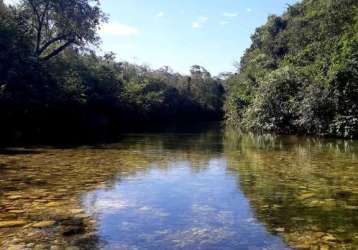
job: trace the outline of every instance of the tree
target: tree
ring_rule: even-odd
[[[35,41],[34,56],[41,60],[49,60],[60,53],[69,46],[72,46],[83,49],[87,44],[95,44],[100,40],[96,33],[99,24],[107,19],[100,9],[98,0],[22,0],[22,4],[25,18],[27,15],[28,28],[35,37]]]
[[[4,0],[0,0],[0,16],[2,14],[6,11],[4,2],[2,1]]]
[[[358,4],[357,0],[304,0],[289,7],[287,11],[280,17],[276,16],[270,16],[266,24],[257,29],[252,38],[252,45],[245,53],[240,63],[237,73],[226,80],[227,93],[225,107],[227,123],[241,128],[282,133],[295,133],[338,136],[350,138],[357,137],[358,132],[357,101],[357,64],[358,38],[357,34]]]
[[[220,79],[211,77],[209,72],[200,66],[193,66],[192,76],[185,76],[174,72],[168,66],[155,71],[144,65],[138,65],[116,61],[115,54],[111,52],[99,57],[93,50],[87,49],[89,44],[96,44],[98,40],[96,32],[100,23],[106,19],[99,9],[99,0],[23,0],[17,5],[6,5],[0,0],[0,115],[2,119],[0,125],[0,143],[27,141],[64,142],[71,140],[84,141],[101,137],[112,137],[124,129],[142,128],[172,122],[213,120],[222,118],[223,90]]]

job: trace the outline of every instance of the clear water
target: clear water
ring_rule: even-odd
[[[275,249],[358,249],[358,142],[354,141],[244,134],[216,129],[190,133],[166,133],[125,135],[117,144],[61,149],[48,148],[14,149],[3,151],[0,156],[0,248],[41,249],[76,247],[83,249]]]
[[[226,160],[219,155],[214,156],[209,160],[201,162],[196,162],[182,160],[172,161],[166,166],[161,167],[154,164],[145,172],[121,180],[110,189],[101,189],[86,195],[84,199],[84,205],[90,214],[95,214],[98,222],[98,232],[102,239],[106,240],[108,249],[118,248],[161,249],[286,249],[285,245],[280,238],[268,232],[265,227],[255,218],[255,214],[240,188],[236,173],[228,170]]]

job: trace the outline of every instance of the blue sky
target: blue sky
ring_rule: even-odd
[[[118,59],[141,64],[147,64],[155,69],[165,65],[169,66],[175,71],[187,73],[191,65],[198,64],[205,67],[214,75],[222,72],[234,70],[233,63],[239,60],[246,48],[250,46],[250,35],[254,32],[255,28],[265,23],[269,14],[282,14],[288,5],[297,2],[297,0],[173,0],[101,0],[102,9],[109,15],[109,22],[103,25],[100,32],[102,38],[101,53],[112,51],[116,53]],[[5,0],[5,2],[13,2],[18,0]]]
[[[109,23],[103,27],[100,33],[103,41],[101,46],[103,51],[112,51],[116,53],[118,58],[129,62],[144,63],[154,68],[166,65],[182,73],[187,73],[191,65],[198,64],[204,66],[214,75],[221,72],[234,70],[233,63],[239,61],[245,49],[250,46],[250,35],[254,32],[255,28],[265,23],[269,14],[282,14],[288,5],[297,2],[297,0],[178,0],[102,0],[102,7],[109,16]]]

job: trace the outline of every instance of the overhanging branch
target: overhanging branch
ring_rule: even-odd
[[[61,35],[60,35],[56,37],[51,39],[47,42],[38,50],[37,55],[38,56],[39,56],[50,46],[56,42],[63,40],[69,36],[67,34],[63,34]]]
[[[57,55],[69,46],[74,43],[74,40],[69,40],[71,41],[68,41],[64,44],[56,49],[52,52],[46,56],[42,58],[40,58],[41,60],[46,61]]]

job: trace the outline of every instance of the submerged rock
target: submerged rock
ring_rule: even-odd
[[[8,196],[7,199],[12,200],[16,200],[21,199],[24,197],[21,195],[10,195],[12,196]]]
[[[326,245],[321,245],[319,249],[320,250],[330,250],[330,246]]]
[[[56,222],[54,221],[41,221],[43,222],[39,222],[32,225],[33,228],[45,228],[54,226]]]
[[[279,233],[285,232],[285,228],[276,228],[275,231]]]
[[[62,203],[64,202],[58,201],[51,201],[53,202],[48,202],[46,205],[46,207],[59,207],[64,204]]]
[[[25,247],[25,245],[12,245],[8,247],[7,246],[7,250],[23,250]]]
[[[304,193],[298,196],[299,201],[300,200],[305,200],[313,197],[316,195],[313,193]]]
[[[39,244],[35,246],[34,249],[35,250],[43,250],[47,249],[47,246],[42,244]]]
[[[21,214],[26,212],[23,210],[10,210],[7,212],[15,214]]]
[[[12,221],[0,221],[0,228],[4,228],[19,227],[23,226],[27,224],[27,221],[21,220],[14,220]]]
[[[50,250],[60,250],[62,249],[58,246],[52,246],[51,245]]]
[[[68,247],[64,250],[80,250],[80,248],[75,246],[71,246],[69,247]]]
[[[337,240],[333,235],[329,234],[328,234],[322,238],[324,241],[337,241]]]
[[[71,209],[69,212],[73,214],[77,214],[84,213],[84,210],[82,209]]]

